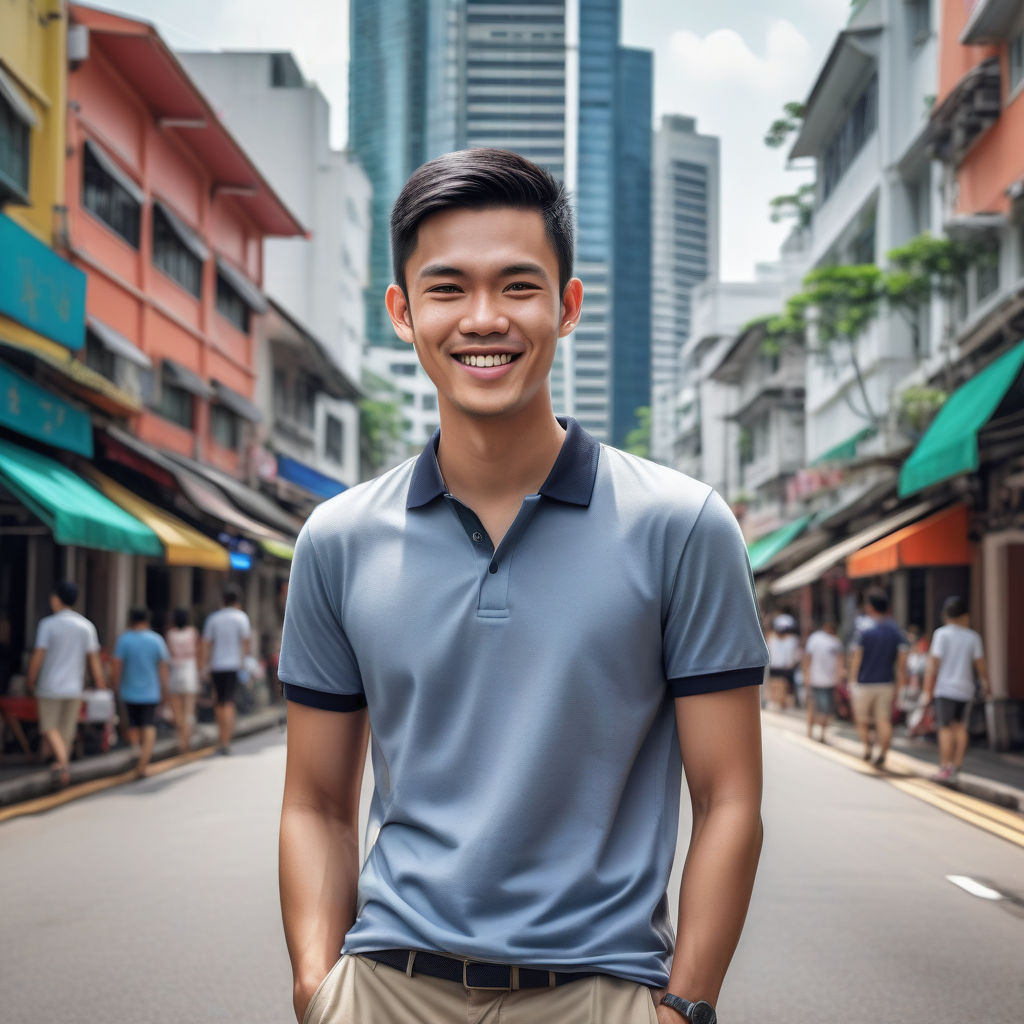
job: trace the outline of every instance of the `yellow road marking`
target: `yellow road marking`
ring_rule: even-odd
[[[17,817],[44,812],[113,787],[135,780],[135,773],[133,769],[116,775],[92,780],[74,785],[45,796],[0,808],[0,823]],[[216,747],[210,746],[162,760],[149,766],[146,778],[157,776],[180,766],[208,756],[214,752]]]

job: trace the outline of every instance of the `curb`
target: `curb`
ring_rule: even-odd
[[[73,762],[69,765],[72,786],[123,774],[134,767],[136,756],[128,747]],[[28,769],[24,774],[0,783],[0,807],[7,807],[60,792],[54,789],[48,766]],[[268,707],[237,718],[234,735],[236,739],[251,735],[278,726],[285,713],[284,705]],[[210,748],[216,744],[216,727],[208,723],[195,726],[190,754]],[[151,760],[152,765],[181,755],[175,736],[168,736],[157,740]]]

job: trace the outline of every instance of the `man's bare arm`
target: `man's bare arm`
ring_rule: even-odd
[[[991,696],[991,685],[988,677],[987,664],[984,657],[980,657],[974,660],[974,667],[982,686],[983,697],[988,698]]]
[[[38,647],[33,650],[27,671],[26,684],[29,693],[33,692],[46,655],[46,649]]]
[[[689,1000],[716,1002],[744,924],[761,849],[763,831],[761,822],[762,766],[759,690],[755,685],[713,693],[679,698],[675,701],[678,734],[693,810],[693,827],[680,890],[678,932],[669,986],[670,991]],[[658,1006],[659,1024],[678,1024],[680,1016],[668,1007]]]
[[[88,661],[93,680],[97,689],[106,689],[107,685],[102,663],[98,652],[89,652]]]
[[[280,895],[285,936],[293,971],[293,1001],[297,1019],[301,1019],[314,992],[338,958],[344,937],[354,922],[359,865],[358,808],[368,735],[367,711],[339,712],[316,709],[289,701],[287,761],[280,831],[279,858]]]
[[[859,671],[862,659],[862,650],[859,648],[855,648],[849,653],[847,673],[847,679],[850,684],[855,684],[858,680]]]
[[[924,688],[924,703],[928,704],[932,702],[940,660],[937,656],[929,653],[924,679],[923,690]]]

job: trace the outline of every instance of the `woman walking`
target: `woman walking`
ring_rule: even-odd
[[[184,608],[176,608],[173,614],[174,626],[167,631],[166,638],[171,657],[169,697],[181,751],[186,753],[190,750],[196,700],[199,689],[199,677],[197,663],[199,644],[199,635],[197,629],[189,623],[189,611]]]

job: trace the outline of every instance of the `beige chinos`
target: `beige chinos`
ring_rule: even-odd
[[[458,983],[418,974],[410,975],[358,955],[345,955],[340,959],[316,991],[303,1018],[303,1024],[447,1024],[529,1024],[658,1024],[652,988],[604,974],[552,988],[534,988],[515,991],[468,990]]]

